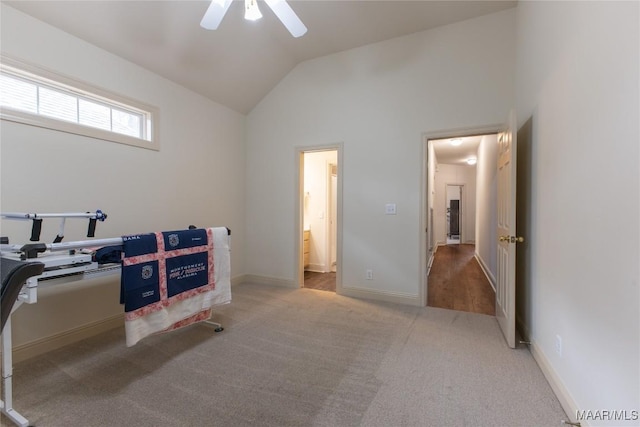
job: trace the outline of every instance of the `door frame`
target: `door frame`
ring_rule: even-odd
[[[504,130],[504,124],[494,124],[485,126],[457,128],[448,129],[432,132],[423,133],[422,138],[422,162],[420,188],[420,204],[419,227],[420,244],[419,267],[420,277],[419,300],[423,306],[427,306],[428,282],[428,265],[432,259],[427,259],[429,239],[434,230],[427,229],[429,208],[429,199],[428,195],[433,189],[428,186],[429,174],[428,166],[429,164],[429,148],[431,140],[472,136],[486,134],[498,134]],[[437,246],[437,241],[433,244]]]
[[[294,205],[296,211],[294,217],[294,269],[297,273],[297,283],[298,287],[304,287],[303,237],[304,193],[304,154],[309,153],[327,151],[337,151],[337,181],[336,208],[337,212],[336,235],[336,294],[342,294],[342,214],[343,210],[342,203],[342,190],[343,186],[342,182],[343,170],[343,142],[333,144],[312,146],[298,146],[294,147],[294,162],[295,166],[294,193]]]
[[[327,228],[326,241],[326,245],[327,249],[325,266],[326,265],[329,272],[333,271],[333,262],[332,257],[335,246],[336,260],[336,273],[337,271],[337,240],[335,236],[337,235],[337,184],[338,175],[337,177],[337,163],[327,162],[327,169],[327,219],[326,230]],[[336,170],[335,179],[336,190],[333,189],[333,171],[334,165]],[[335,222],[333,217],[335,212]]]

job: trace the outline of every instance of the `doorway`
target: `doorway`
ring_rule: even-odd
[[[446,244],[460,244],[462,240],[462,229],[461,222],[463,217],[462,214],[462,197],[464,185],[460,185],[446,184],[446,191],[445,189],[446,201],[445,205],[446,213]]]
[[[298,150],[300,158],[299,190],[300,208],[299,216],[300,222],[296,230],[301,239],[298,257],[299,261],[298,271],[299,283],[301,287],[323,291],[336,292],[340,289],[339,270],[340,236],[340,146],[312,149],[302,149]]]
[[[424,137],[424,147],[423,179],[424,185],[422,219],[428,226],[421,229],[424,235],[421,244],[423,255],[424,304],[457,310],[494,314],[495,282],[492,271],[495,271],[497,219],[496,206],[497,185],[495,181],[497,154],[497,133],[499,128],[478,129],[477,133],[472,131]]]

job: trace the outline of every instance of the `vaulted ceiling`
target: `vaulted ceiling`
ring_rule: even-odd
[[[260,0],[263,18],[254,22],[243,20],[243,2],[235,0],[217,31],[202,29],[199,24],[210,1],[67,1],[49,0],[44,1],[2,1],[8,5],[139,65],[245,115],[290,71],[300,62],[372,43],[421,31],[514,7],[516,1],[402,1],[290,0],[289,4],[309,29],[306,35],[294,39],[267,6]]]

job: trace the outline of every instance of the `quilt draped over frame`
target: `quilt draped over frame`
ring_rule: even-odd
[[[123,253],[121,283],[121,302],[125,307],[125,323],[126,343],[128,347],[135,345],[141,339],[152,334],[174,330],[198,322],[208,320],[211,315],[211,307],[231,302],[230,281],[230,259],[228,230],[222,226],[214,228],[172,231],[123,236]]]

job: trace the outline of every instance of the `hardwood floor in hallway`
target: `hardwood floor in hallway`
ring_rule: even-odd
[[[304,288],[335,292],[336,290],[336,272],[324,273],[320,273],[308,271],[304,271]]]
[[[474,255],[476,246],[467,244],[438,246],[428,279],[428,306],[482,314],[495,315],[495,293]]]

